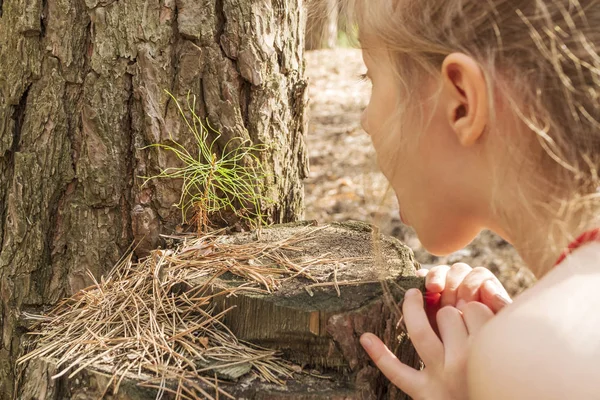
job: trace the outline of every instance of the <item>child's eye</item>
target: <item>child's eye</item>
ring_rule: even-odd
[[[368,73],[363,73],[358,75],[358,79],[363,82],[370,82],[370,76],[369,78]]]

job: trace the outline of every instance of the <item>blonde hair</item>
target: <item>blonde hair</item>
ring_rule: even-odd
[[[404,87],[411,87],[410,82],[420,82],[420,78],[439,75],[443,61],[451,52],[462,52],[474,58],[481,66],[492,94],[501,91],[515,113],[535,135],[539,145],[544,184],[538,188],[548,194],[561,194],[567,207],[562,207],[559,211],[566,218],[566,213],[587,214],[586,224],[597,224],[599,220],[589,221],[597,214],[600,156],[600,0],[345,0],[345,14],[354,20],[360,28],[361,44],[368,46],[371,40],[383,45],[388,49]],[[494,94],[490,98],[492,110]]]

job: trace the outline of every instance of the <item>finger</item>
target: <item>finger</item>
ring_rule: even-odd
[[[481,302],[490,308],[493,313],[496,313],[506,306],[512,303],[512,301],[508,295],[506,291],[501,284],[497,283],[493,280],[485,281],[480,290],[480,294]]]
[[[456,307],[446,306],[438,311],[437,318],[438,328],[443,342],[444,350],[444,365],[455,364],[464,360],[466,353],[466,347],[468,342],[469,334],[461,313]]]
[[[482,289],[486,281],[490,281],[493,285],[487,288],[491,290],[488,292],[490,300],[497,293],[509,298],[508,294],[502,285],[491,271],[482,267],[477,267],[470,272],[463,280],[458,289],[458,299],[464,300],[464,302],[479,301],[485,302],[482,297]]]
[[[361,336],[360,341],[363,347],[380,370],[394,385],[412,397],[417,393],[423,379],[422,375],[416,370],[400,362],[397,358],[377,336],[369,333],[366,333]]]
[[[440,304],[442,308],[447,305],[455,306],[457,301],[457,291],[459,287],[472,270],[472,268],[466,264],[462,263],[457,263],[452,266],[449,270],[446,277],[445,289],[442,293],[441,302]]]
[[[441,363],[443,355],[443,347],[442,343],[435,333],[426,315],[423,303],[423,298],[420,291],[416,289],[411,289],[406,292],[403,305],[403,312],[406,328],[413,344],[419,355],[427,367],[434,367]]]
[[[446,277],[447,273],[450,269],[450,267],[446,265],[440,265],[431,268],[427,274],[426,278],[425,287],[427,292],[436,293],[440,293],[444,290],[446,282]]]
[[[487,306],[480,302],[470,302],[459,308],[462,313],[464,313],[462,317],[464,321],[469,334],[469,335],[473,335],[477,334],[480,330],[494,315],[493,311]]]
[[[419,277],[426,277],[429,271],[430,270],[426,268],[422,268],[418,270],[417,269],[416,275]]]

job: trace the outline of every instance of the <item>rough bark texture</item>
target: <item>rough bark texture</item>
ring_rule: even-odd
[[[339,15],[338,0],[313,0],[311,3],[309,17],[307,22],[306,39],[306,50],[313,50],[330,48],[335,48],[337,44],[338,34],[338,21]]]
[[[170,136],[191,148],[193,143],[165,89],[184,102],[188,91],[198,96],[197,113],[223,132],[222,144],[234,136],[269,145],[270,152],[261,155],[270,173],[269,195],[277,204],[269,212],[274,222],[292,221],[301,214],[303,196],[300,181],[306,174],[307,163],[303,142],[305,127],[305,90],[303,52],[304,11],[299,0],[0,0],[0,399],[10,399],[19,383],[14,361],[19,351],[22,330],[21,313],[30,309],[37,310],[91,283],[87,270],[97,277],[113,265],[136,238],[142,252],[160,244],[159,231],[170,232],[180,220],[180,213],[172,207],[180,195],[179,182],[157,181],[142,189],[140,177],[152,175],[175,162],[165,154],[141,148],[152,143],[166,143]],[[52,391],[32,398],[53,398]]]

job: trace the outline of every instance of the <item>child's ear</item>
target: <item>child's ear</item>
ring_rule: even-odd
[[[447,115],[450,125],[456,134],[459,141],[463,146],[471,146],[481,137],[488,123],[489,112],[488,107],[488,91],[483,71],[474,59],[462,53],[452,53],[445,58],[441,69],[444,86],[444,92],[447,103]]]

